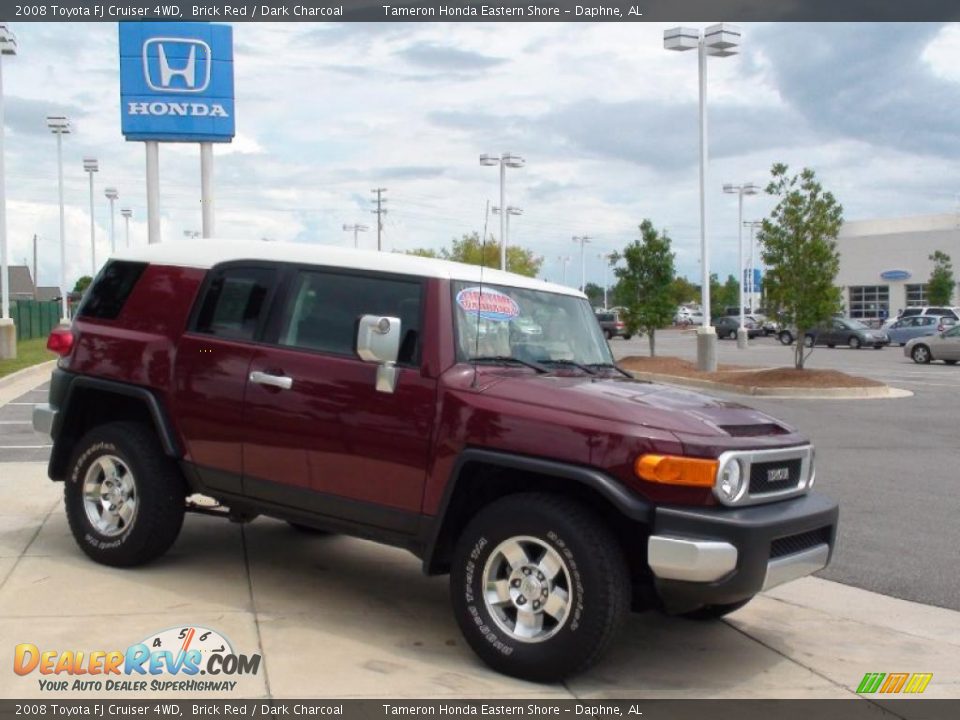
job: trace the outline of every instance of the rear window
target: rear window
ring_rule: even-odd
[[[277,273],[273,269],[257,267],[237,267],[216,272],[209,283],[195,323],[195,331],[220,337],[241,340],[254,340],[263,319],[266,308],[266,301]]]
[[[603,322],[616,322],[616,316],[612,313],[602,313],[597,315],[598,321]]]
[[[118,317],[137,282],[146,268],[146,263],[123,261],[110,261],[105,265],[84,296],[77,313],[78,317],[106,319],[114,319]]]

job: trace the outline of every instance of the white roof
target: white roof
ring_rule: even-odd
[[[177,240],[133,248],[119,252],[113,257],[117,259],[147,262],[157,264],[207,269],[224,262],[242,260],[263,260],[377,271],[479,283],[481,278],[480,266],[390,252],[382,252],[319,244],[211,239]],[[483,268],[482,281],[486,283],[538,290],[580,297],[587,297],[577,289],[495,269]]]

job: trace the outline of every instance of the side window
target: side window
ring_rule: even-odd
[[[354,348],[358,321],[361,316],[367,314],[385,315],[399,318],[401,323],[401,339],[398,364],[415,364],[419,362],[421,318],[421,283],[414,280],[409,281],[367,276],[315,271],[303,271],[298,275],[279,341],[281,345],[314,350],[345,356],[355,357]]]
[[[77,313],[79,317],[114,319],[119,315],[126,301],[146,267],[146,263],[119,261],[111,261],[103,269],[85,295]]]
[[[954,326],[952,329],[948,330],[945,334],[946,337],[956,338],[960,338],[960,326]]]
[[[237,340],[254,340],[266,310],[266,301],[275,280],[276,271],[268,268],[238,267],[216,272],[207,289],[193,329],[197,332]]]

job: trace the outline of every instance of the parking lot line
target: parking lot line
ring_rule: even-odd
[[[0,425],[30,425],[33,423],[30,421],[8,421],[0,420]]]
[[[5,446],[7,445],[0,446],[0,450],[13,450],[36,449],[44,449],[51,448],[53,444],[43,444],[41,445],[19,445]]]

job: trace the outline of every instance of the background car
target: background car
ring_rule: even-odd
[[[890,339],[886,332],[872,329],[860,322],[852,319],[834,318],[824,325],[806,333],[804,343],[808,348],[817,345],[824,345],[832,348],[838,345],[846,345],[853,349],[858,349],[864,346],[871,346],[878,350],[890,343]]]
[[[736,339],[739,326],[739,317],[722,316],[716,319],[714,326],[719,339],[727,338]],[[744,325],[748,334],[748,338],[754,338],[763,334],[762,329],[755,323],[751,320],[745,319]]]
[[[674,323],[680,325],[698,325],[703,323],[703,316],[702,311],[684,306],[679,306],[674,317]]]
[[[615,337],[621,337],[625,340],[632,339],[632,334],[628,332],[619,312],[614,310],[596,312],[596,316],[605,337],[609,340]]]
[[[883,325],[883,329],[887,329],[895,323],[909,317],[922,316],[928,316],[949,317],[954,319],[955,321],[960,322],[960,307],[956,306],[949,307],[939,306],[916,306],[903,309],[895,316],[885,321]]]
[[[904,354],[919,364],[926,364],[934,360],[941,360],[950,365],[956,364],[960,358],[960,325],[955,325],[944,332],[933,335],[915,338],[907,342],[904,348]]]
[[[894,322],[886,331],[890,338],[891,342],[904,346],[910,340],[914,338],[932,335],[942,332],[957,324],[956,319],[948,316],[916,315],[903,318]]]

